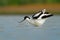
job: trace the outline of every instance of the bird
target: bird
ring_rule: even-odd
[[[43,24],[44,24],[44,22],[50,17],[54,15],[46,11],[46,9],[43,9],[38,12],[34,14],[33,14],[31,18],[29,16],[25,16],[23,20],[18,23],[20,23],[24,21],[25,20],[26,20],[31,24],[35,26],[39,26]]]

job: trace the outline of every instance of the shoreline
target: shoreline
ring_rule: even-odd
[[[9,6],[1,7],[0,5],[0,14],[11,14],[9,13],[15,14],[13,13],[18,14],[30,14],[31,12],[31,14],[35,12],[38,12],[40,10],[45,9],[43,8],[48,9],[46,10],[53,13],[57,13],[60,14],[60,4],[32,4],[28,5],[24,5],[16,6],[17,5],[13,6]]]

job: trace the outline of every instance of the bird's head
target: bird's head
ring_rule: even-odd
[[[29,20],[31,18],[29,16],[25,16],[24,19],[25,21],[28,17]]]
[[[27,19],[31,19],[29,18],[31,17],[25,16],[23,20],[18,23],[20,23]]]

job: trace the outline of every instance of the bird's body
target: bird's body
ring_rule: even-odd
[[[30,23],[36,26],[39,26],[43,24],[46,20],[47,19],[27,19],[29,18],[25,19]]]
[[[41,25],[45,22],[47,18],[53,16],[52,14],[49,14],[49,12],[46,12],[46,9],[44,9],[42,10],[37,13],[31,16],[33,17],[31,18],[27,16],[25,16],[23,21],[26,20],[30,23],[36,26],[40,26]],[[21,20],[21,22],[22,22],[22,21]]]

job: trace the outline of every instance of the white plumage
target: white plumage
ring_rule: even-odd
[[[27,19],[29,18],[25,19],[30,23],[36,26],[39,26],[43,24],[46,20],[46,19],[41,20],[43,19]]]

